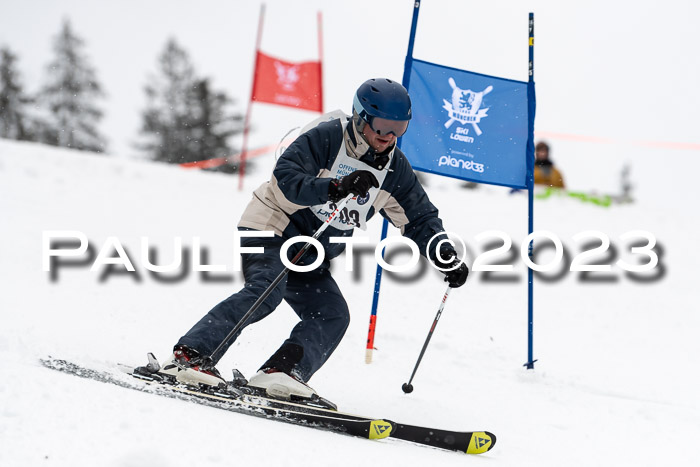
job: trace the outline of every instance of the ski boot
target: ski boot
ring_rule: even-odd
[[[298,374],[296,366],[301,360],[303,356],[303,348],[296,344],[285,342],[249,381],[246,387],[265,396],[325,409],[337,410],[337,405],[319,396]]]
[[[311,399],[315,396],[318,397],[316,392],[299,378],[292,374],[288,374],[276,368],[265,368],[258,371],[248,382],[248,386],[265,390],[266,394],[273,397],[287,400],[291,400],[293,396],[300,399]]]
[[[199,352],[186,346],[179,345],[175,347],[173,355],[164,364],[159,372],[161,374],[174,376],[177,381],[195,387],[202,385],[214,387],[225,386],[227,384],[216,368],[202,369],[203,359]]]

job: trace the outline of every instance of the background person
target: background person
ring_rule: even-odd
[[[534,184],[539,185],[544,185],[564,189],[565,187],[562,174],[554,165],[550,158],[550,149],[548,144],[544,142],[540,142],[536,144],[535,153]]]

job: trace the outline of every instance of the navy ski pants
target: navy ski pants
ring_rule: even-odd
[[[327,258],[318,268],[309,272],[299,272],[291,271],[250,318],[247,324],[256,322],[271,314],[284,299],[301,319],[285,342],[303,347],[303,357],[293,371],[306,382],[326,362],[344,335],[350,319],[348,306],[329,270],[330,263]],[[241,247],[264,247],[264,253],[242,254],[242,267],[245,283],[243,288],[218,304],[181,338],[177,345],[185,345],[198,351],[204,355],[210,355],[285,267],[280,258],[280,249],[285,239],[278,236],[268,238],[241,238]],[[312,257],[315,252],[313,246],[306,254]],[[240,332],[228,344],[227,349],[238,336]],[[300,247],[304,244],[300,242],[294,245]]]

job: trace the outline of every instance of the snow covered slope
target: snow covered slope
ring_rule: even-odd
[[[233,231],[252,189],[267,178],[273,158],[262,158],[244,193],[236,191],[236,178],[141,162],[113,159],[30,144],[0,141],[0,285],[0,359],[3,377],[0,381],[0,465],[5,466],[338,465],[461,465],[485,460],[388,441],[371,442],[216,410],[83,380],[41,368],[37,359],[50,354],[99,368],[117,362],[142,363],[148,350],[165,359],[175,341],[214,304],[242,286],[241,276],[233,270]],[[635,203],[604,208],[563,197],[536,202],[536,229],[556,233],[572,257],[580,249],[572,237],[581,231],[598,230],[609,236],[619,258],[635,262],[620,234],[639,229],[654,233],[661,247],[660,265],[648,281],[636,280],[616,267],[602,278],[565,272],[558,277],[535,281],[535,371],[526,371],[526,280],[522,259],[512,259],[516,271],[501,282],[474,272],[466,286],[453,293],[414,382],[415,392],[404,396],[400,387],[409,377],[445,286],[432,270],[416,278],[387,278],[382,288],[374,364],[364,364],[364,350],[375,265],[372,254],[361,254],[353,272],[344,272],[342,256],[333,269],[351,307],[353,322],[335,355],[310,382],[318,392],[338,403],[343,410],[405,422],[453,429],[488,429],[500,438],[494,450],[484,456],[493,465],[695,465],[694,444],[700,424],[697,265],[698,218],[692,180],[699,163],[649,149],[634,152]],[[466,191],[458,182],[427,177],[427,190],[449,228],[470,244],[470,264],[483,247],[473,237],[487,230],[504,230],[518,248],[526,233],[526,196],[490,186]],[[53,230],[83,231],[96,255],[111,236],[121,241],[137,273],[90,271],[91,261],[58,269],[56,278],[42,270],[42,232]],[[296,318],[285,304],[271,318],[247,329],[218,366],[225,373],[235,366],[250,376],[286,336]],[[180,278],[175,272],[154,277],[143,267],[141,238],[145,235],[158,253],[157,264],[171,261],[175,236],[191,251],[197,236],[207,253],[206,264],[225,265],[228,271],[203,278],[188,267]],[[590,160],[570,175],[575,189],[615,189],[597,184],[600,165]],[[670,181],[654,162],[662,159],[687,166]],[[607,167],[617,167],[632,156],[621,152],[606,160]],[[375,219],[366,235],[375,245],[382,221]],[[605,254],[593,260],[611,262]]]

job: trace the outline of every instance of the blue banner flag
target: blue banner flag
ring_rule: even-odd
[[[414,169],[465,180],[517,188],[527,188],[527,162],[526,154],[528,138],[528,83],[459,70],[414,59],[411,68],[409,90],[412,100],[413,116],[408,131],[401,139],[401,149],[407,156]]]

